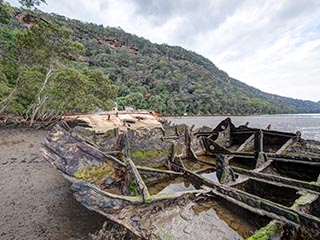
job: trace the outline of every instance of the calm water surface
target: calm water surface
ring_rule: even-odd
[[[276,130],[292,132],[301,131],[303,138],[308,139],[320,140],[320,114],[282,114],[280,115],[269,115],[247,116],[197,116],[175,117],[166,117],[166,119],[176,124],[185,123],[189,125],[195,125],[195,127],[200,127],[204,125],[214,127],[227,117],[231,118],[233,123],[237,126],[249,122],[249,127],[264,128],[271,124],[271,130]]]

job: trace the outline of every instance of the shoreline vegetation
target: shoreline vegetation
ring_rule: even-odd
[[[4,114],[0,115],[0,127],[11,126],[22,126],[39,128],[50,128],[56,123],[61,120],[62,115],[49,118],[39,119],[38,118],[35,122],[34,120],[32,123],[30,119],[26,119],[20,116],[16,116]],[[282,116],[300,115],[302,116],[307,115],[305,116],[312,115],[320,115],[320,113],[299,113],[287,114],[283,114],[278,114],[237,114],[232,114],[234,115],[228,114],[201,114],[195,115],[197,114],[191,115],[159,115],[159,117],[164,118],[175,118],[179,119],[186,118],[195,118],[218,117],[248,117],[271,116]],[[80,113],[74,113],[72,114],[67,114],[68,116],[77,115]],[[94,113],[88,113],[91,114],[96,114]]]
[[[263,92],[228,76],[225,72],[217,68],[211,61],[196,53],[177,46],[170,46],[166,44],[155,44],[143,38],[125,32],[120,28],[106,27],[91,23],[86,23],[55,14],[48,14],[35,9],[32,12],[27,4],[34,3],[40,4],[45,1],[21,1],[26,8],[14,8],[0,1],[1,10],[0,27],[1,36],[0,57],[0,113],[11,114],[33,122],[37,119],[60,116],[67,112],[76,110],[82,112],[93,111],[97,109],[111,109],[116,101],[120,110],[128,106],[134,106],[138,109],[152,109],[164,116],[179,116],[183,114],[205,116],[214,114],[223,115],[239,115],[293,113],[303,112],[308,113],[320,112],[320,103],[289,98]]]

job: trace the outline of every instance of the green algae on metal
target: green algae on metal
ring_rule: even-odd
[[[135,196],[139,194],[138,188],[136,183],[135,180],[131,180],[129,183],[128,187],[128,191],[130,196]]]
[[[281,233],[281,232],[278,226],[271,224],[270,224],[267,226],[262,228],[257,231],[251,236],[246,240],[266,240],[273,239],[277,237],[279,238]]]
[[[114,175],[114,171],[113,167],[108,164],[103,164],[102,166],[98,167],[94,167],[88,168],[80,167],[74,174],[74,175],[77,179],[86,180],[87,180],[98,183],[102,181],[105,177]]]
[[[133,155],[138,159],[144,160],[156,158],[162,157],[165,154],[167,154],[167,149],[162,150],[156,149],[146,149],[144,150],[136,150],[131,151],[131,154],[135,154]]]
[[[302,196],[295,200],[295,201],[292,207],[294,208],[300,206],[307,205],[305,204],[310,204],[316,200],[319,196],[320,195],[310,193],[305,191],[299,191],[299,194]]]

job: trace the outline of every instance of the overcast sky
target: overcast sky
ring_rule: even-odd
[[[104,25],[105,26],[120,27],[126,31],[143,37],[157,43],[166,43],[172,45],[178,45],[201,54],[209,59],[219,68],[225,71],[232,77],[267,92],[300,99],[320,101],[320,0],[195,0],[67,0],[47,0],[48,5],[41,5],[40,9],[47,12],[53,12],[72,18]],[[17,1],[9,0],[11,4],[17,6]]]

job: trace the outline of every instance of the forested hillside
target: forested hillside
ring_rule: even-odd
[[[273,113],[303,113],[320,112],[320,103],[298,100],[265,93],[228,76],[228,74],[220,70],[209,60],[191,51],[186,50],[181,47],[155,44],[143,38],[124,32],[121,28],[104,27],[100,25],[78,21],[54,14],[48,14],[38,11],[31,12],[26,10],[13,9],[3,5],[1,12],[1,38],[0,61],[0,112],[7,112],[32,117],[48,114],[56,114],[67,111],[89,111],[98,108],[108,110],[116,101],[121,109],[125,106],[134,106],[140,109],[153,109],[163,115],[200,114],[250,114]]]

